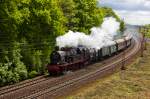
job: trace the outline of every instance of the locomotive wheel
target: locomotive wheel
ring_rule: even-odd
[[[52,76],[58,76],[64,73],[61,73],[64,71],[60,71],[62,70],[58,67],[53,67],[53,68],[50,72],[49,70],[49,75]]]
[[[82,62],[79,62],[79,66],[78,66],[80,70],[82,67]]]
[[[64,75],[64,73],[59,71],[55,72],[52,72],[48,74],[51,76],[57,76]]]

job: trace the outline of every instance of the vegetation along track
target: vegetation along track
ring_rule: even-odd
[[[98,75],[101,75],[101,77],[103,72],[104,74],[104,72],[112,69],[112,66],[110,69],[110,66],[104,67],[109,63],[113,61],[122,56],[121,54],[118,55],[102,62],[104,64],[101,69],[96,72],[93,72],[88,74],[89,71],[80,70],[74,73],[60,77],[50,78],[48,77],[44,78],[42,76],[40,80],[40,76],[38,80],[32,80],[29,82],[23,83],[17,86],[11,87],[13,88],[8,89],[10,91],[2,90],[1,91],[0,99],[5,99],[28,98],[40,97],[40,98],[46,95],[46,96],[50,96],[49,99],[51,96],[53,92],[54,94],[58,90],[62,89],[68,86],[70,86],[70,84],[75,85],[73,84],[83,81],[81,80],[87,81],[85,80],[87,79],[94,78],[96,77],[97,73],[98,72],[99,72]],[[129,50],[131,50],[132,47],[128,49]],[[120,61],[115,62],[117,63]],[[133,52],[136,50],[132,51]],[[94,65],[96,65],[95,63]],[[83,78],[87,78],[85,79]],[[7,89],[7,87],[5,88]],[[84,76],[81,76],[82,75]]]
[[[129,51],[131,52],[129,53],[127,53],[124,60],[121,58],[113,62],[112,62],[97,70],[86,74],[72,79],[72,78],[69,79],[62,83],[56,84],[56,86],[46,88],[45,90],[39,91],[39,92],[23,98],[28,99],[34,99],[32,98],[41,99],[51,99],[49,98],[53,99],[64,94],[70,90],[74,89],[72,88],[78,87],[84,84],[94,80],[98,78],[102,77],[113,72],[117,69],[122,66],[123,61],[126,61],[126,64],[130,62],[133,57],[137,56],[137,55],[140,50],[140,44],[139,40],[135,39],[135,45],[133,49]]]

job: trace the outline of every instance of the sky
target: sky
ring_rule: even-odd
[[[99,2],[101,6],[105,6],[113,8],[117,15],[119,15],[127,24],[136,25],[141,25],[150,24],[150,0],[99,0]]]

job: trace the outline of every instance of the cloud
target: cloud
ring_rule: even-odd
[[[146,11],[144,10],[149,11],[150,9],[150,1],[148,0],[100,0],[100,4],[106,6],[104,5],[109,6],[115,9],[115,10],[119,10],[117,9],[122,10],[120,9],[127,10],[131,10],[135,11],[139,10],[143,10]]]
[[[148,11],[127,11],[119,10],[115,10],[116,13],[123,19],[124,19],[125,22],[129,24],[136,25],[141,25],[150,24],[150,12]]]
[[[139,25],[150,24],[150,0],[101,0],[99,1],[101,6],[107,6],[113,8],[118,15],[122,18],[124,18],[125,22],[129,24],[135,25]]]

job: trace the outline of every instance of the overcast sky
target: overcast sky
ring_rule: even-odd
[[[105,6],[107,6],[113,8],[114,10],[120,17],[124,19],[126,23],[134,25],[139,25],[150,24],[150,0],[99,0],[100,4],[100,5]]]

